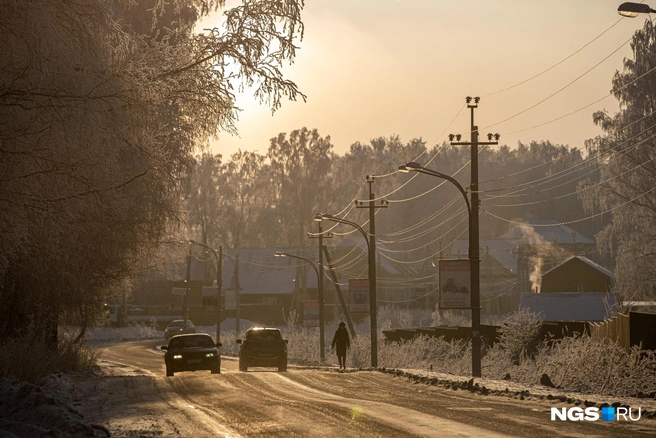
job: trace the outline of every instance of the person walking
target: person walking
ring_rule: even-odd
[[[346,369],[346,352],[350,347],[350,340],[348,331],[346,329],[344,322],[340,322],[338,328],[335,333],[332,343],[331,348],[336,349],[336,353],[338,358],[340,369]]]

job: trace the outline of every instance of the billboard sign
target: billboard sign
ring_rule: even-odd
[[[224,294],[224,310],[236,310],[237,308],[237,297],[236,290],[234,289],[225,289],[223,290]]]
[[[308,327],[319,327],[319,301],[315,300],[304,300],[303,303],[303,326]]]
[[[370,285],[368,279],[349,279],[349,312],[370,312]]]
[[[202,291],[202,309],[205,310],[213,311],[217,309],[217,299],[218,287],[212,286],[203,286]]]
[[[187,292],[187,288],[173,287],[172,289],[171,304],[171,308],[174,309],[178,308],[182,309],[184,304],[184,300]]]
[[[469,260],[439,260],[440,299],[439,306],[442,309],[471,309],[471,268]]]

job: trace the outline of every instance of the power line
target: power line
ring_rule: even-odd
[[[546,191],[554,189],[573,182],[595,172],[597,168],[593,169],[587,173],[578,176],[558,185],[537,192],[521,193],[530,188],[552,182],[576,171],[583,167],[590,167],[599,163],[595,161],[598,157],[609,154],[607,152],[601,153],[589,158],[574,166],[552,175],[545,177],[526,183],[522,183],[512,187],[501,189],[494,189],[482,193],[486,193],[523,187],[513,192],[500,195],[487,196],[486,200],[502,198],[531,196]],[[601,164],[601,166],[608,166],[612,161],[620,158],[650,139],[649,137],[634,144],[622,151],[617,155],[610,159],[612,160]],[[611,148],[617,151],[625,145],[656,127],[655,124],[621,143]]]
[[[383,234],[379,234],[379,236],[384,237],[394,237],[405,234],[411,232],[437,218],[438,217],[456,202],[461,199],[461,195],[457,195],[451,199],[451,200],[440,209],[414,225],[408,228],[390,233]],[[386,243],[386,242],[381,239],[381,242]]]
[[[586,75],[604,62],[608,59],[632,40],[634,36],[631,36],[628,40],[592,67],[561,88],[544,98],[536,103],[513,115],[507,118],[500,121],[484,127],[482,130],[488,129],[490,128],[506,122],[519,116],[520,115],[525,113],[538,106],[560,93],[575,83],[580,79]]]
[[[565,62],[580,52],[598,39],[614,27],[626,17],[622,17],[614,23],[597,36],[575,51],[560,61],[554,64],[548,68],[533,76],[516,84],[506,88],[485,95],[482,97],[486,97],[498,94],[513,89],[533,80],[539,77]]]
[[[637,196],[636,197],[616,206],[608,209],[604,211],[587,217],[574,220],[560,222],[556,224],[530,224],[523,222],[516,221],[501,217],[490,212],[486,210],[481,210],[491,216],[497,219],[510,223],[518,225],[529,225],[533,227],[542,227],[558,225],[565,225],[582,222],[588,220],[601,216],[604,214],[614,211],[634,202],[652,192],[656,191],[656,185],[655,187]]]

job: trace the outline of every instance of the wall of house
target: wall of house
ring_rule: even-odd
[[[572,259],[571,261],[543,275],[540,293],[570,292],[606,292],[611,290],[612,284],[612,279],[603,273],[583,261],[576,259]]]

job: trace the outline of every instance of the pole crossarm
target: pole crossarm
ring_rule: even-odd
[[[465,145],[471,147],[471,171],[470,198],[467,197],[467,193],[460,183],[451,176],[426,168],[415,162],[410,162],[398,167],[400,171],[407,172],[411,170],[447,180],[456,186],[463,196],[467,204],[469,216],[469,251],[471,291],[472,331],[472,377],[481,377],[481,364],[480,303],[480,260],[479,247],[480,243],[479,230],[480,226],[478,221],[479,205],[478,180],[478,146],[498,145],[499,134],[487,134],[488,142],[479,142],[478,128],[474,123],[474,111],[478,106],[481,97],[466,96],[466,105],[471,111],[471,142],[461,142],[462,134],[449,134],[450,145]]]

